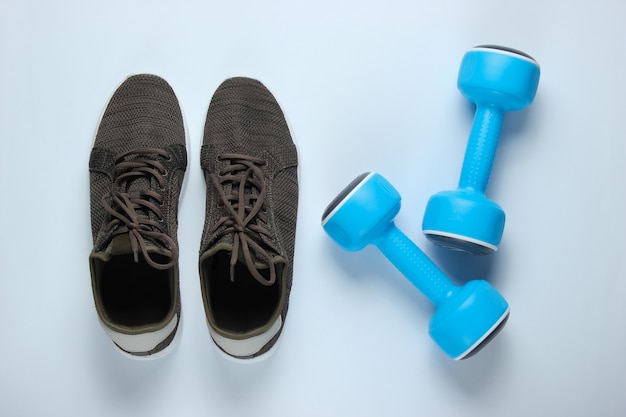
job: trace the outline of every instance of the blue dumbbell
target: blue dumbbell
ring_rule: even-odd
[[[485,280],[471,281],[460,287],[453,284],[437,266],[404,234],[395,225],[393,219],[400,210],[401,198],[396,189],[380,175],[375,173],[365,173],[356,178],[329,204],[322,217],[322,226],[332,239],[347,251],[358,251],[370,244],[375,245],[406,277],[416,287],[437,307],[430,323],[428,332],[437,345],[449,356],[455,359],[464,359],[476,353],[490,341],[503,327],[509,315],[509,305],[500,293]]]
[[[443,191],[432,196],[427,204],[422,225],[423,232],[431,241],[442,246],[475,254],[488,254],[496,251],[501,240],[505,221],[505,214],[498,204],[484,196],[490,174],[505,112],[519,110],[529,106],[535,96],[540,76],[540,67],[533,58],[522,52],[508,48],[488,45],[476,47],[467,52],[463,58],[458,75],[458,88],[465,97],[476,104],[476,112],[466,151],[458,188],[454,191]]]

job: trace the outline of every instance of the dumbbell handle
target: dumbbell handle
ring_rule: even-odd
[[[436,305],[455,291],[456,287],[434,263],[392,222],[387,230],[375,244],[379,249],[402,274],[434,304]]]
[[[481,193],[485,192],[489,179],[497,147],[504,115],[504,111],[497,107],[478,104],[475,115],[467,146],[459,184],[459,188],[470,189]]]

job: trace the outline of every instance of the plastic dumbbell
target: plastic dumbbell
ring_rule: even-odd
[[[431,241],[442,246],[475,254],[488,254],[496,251],[501,241],[506,215],[499,205],[485,197],[485,192],[491,171],[505,112],[520,110],[530,105],[535,96],[540,76],[540,67],[534,59],[523,52],[498,46],[487,45],[475,47],[466,53],[461,64],[458,77],[458,88],[466,98],[476,104],[476,111],[466,151],[458,188],[454,191],[443,191],[432,196],[427,204],[422,225],[423,232]]]
[[[502,295],[484,279],[471,281],[460,287],[453,284],[437,266],[404,234],[396,227],[393,220],[400,209],[401,197],[395,188],[378,173],[366,173],[359,176],[342,191],[328,206],[322,216],[322,226],[331,238],[346,251],[358,251],[370,244],[375,245],[407,279],[425,295],[437,308],[430,322],[429,333],[437,345],[449,356],[455,359],[464,359],[476,353],[490,341],[503,327],[509,315],[509,305]]]

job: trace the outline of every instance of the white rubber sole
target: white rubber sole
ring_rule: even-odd
[[[207,320],[207,326],[213,342],[213,345],[219,355],[233,362],[243,364],[254,364],[264,361],[272,356],[278,347],[281,337],[279,337],[272,347],[262,354],[258,356],[249,358],[242,357],[238,357],[237,354],[241,356],[252,355],[260,350],[277,334],[281,331],[284,324],[281,315],[272,327],[276,327],[273,332],[270,328],[270,333],[250,342],[249,346],[245,346],[242,348],[252,348],[248,351],[232,352],[232,350],[241,348],[235,347],[234,343],[246,343],[240,341],[234,342],[219,335],[213,331]],[[231,349],[231,354],[226,351]]]
[[[151,355],[137,355],[125,350],[116,343],[115,336],[111,335],[111,330],[109,329],[100,321],[100,323],[105,332],[111,339],[116,350],[124,356],[131,359],[139,361],[149,361],[165,357],[174,350],[178,345],[182,336],[182,330],[183,326],[182,313],[178,323],[178,327],[176,328],[176,332],[173,339],[166,348]],[[138,335],[133,337],[142,337]]]

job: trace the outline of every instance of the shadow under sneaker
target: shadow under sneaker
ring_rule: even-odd
[[[113,94],[100,121],[89,163],[91,202],[91,221],[94,246],[89,258],[94,301],[100,322],[108,335],[120,350],[134,358],[152,358],[162,356],[174,347],[173,338],[180,333],[181,319],[181,306],[179,284],[177,229],[178,203],[187,163],[184,123],[178,101],[172,89],[165,80],[153,75],[134,75],[125,80]]]
[[[201,163],[206,183],[206,207],[205,222],[200,248],[199,269],[202,294],[209,330],[216,345],[224,352],[234,358],[246,359],[258,357],[268,352],[276,343],[282,331],[287,313],[292,281],[298,195],[297,152],[281,109],[270,91],[258,81],[240,77],[225,80],[214,94],[208,110],[201,153]]]

